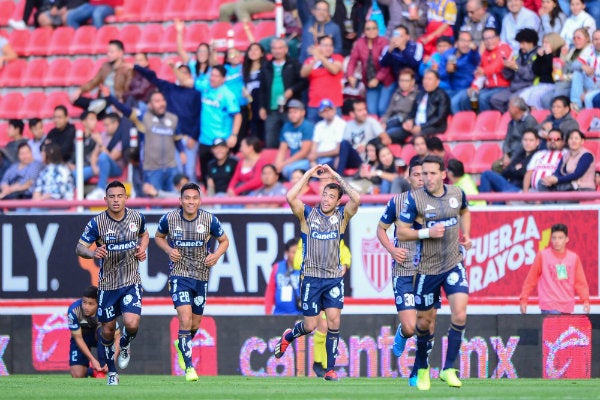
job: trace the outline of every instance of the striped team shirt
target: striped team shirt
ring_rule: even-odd
[[[182,209],[176,209],[162,216],[159,222],[157,231],[166,236],[170,246],[179,250],[182,257],[180,261],[176,262],[169,261],[170,275],[190,278],[202,281],[209,281],[210,267],[205,267],[205,259],[209,252],[208,244],[211,236],[218,238],[224,235],[225,233],[219,221],[215,216],[208,212],[203,210],[198,210],[197,216],[192,220],[185,220]]]
[[[392,259],[392,276],[412,276],[416,274],[420,259],[420,250],[422,245],[421,241],[399,241],[397,237],[397,224],[403,205],[407,203],[408,192],[404,192],[396,195],[388,201],[386,208],[380,220],[381,223],[387,226],[394,224],[394,246],[398,248],[406,249],[408,253],[405,262],[399,263]],[[419,229],[420,225],[415,223],[413,226],[414,229]]]
[[[530,184],[532,189],[537,189],[539,181],[544,177],[553,175],[564,153],[562,150],[543,150],[535,153],[527,166],[527,171],[533,171]]]
[[[319,207],[313,208],[305,204],[304,209],[304,215],[308,228],[308,233],[302,233],[302,250],[303,254],[302,271],[305,276],[321,278],[337,278],[342,276],[342,269],[340,261],[340,242],[343,238],[343,234],[347,223],[344,219],[344,206],[339,206],[332,215],[327,216],[322,213]]]
[[[462,190],[456,186],[444,185],[444,194],[439,197],[434,197],[423,188],[412,191],[407,195],[407,200],[403,205],[400,216],[400,221],[412,224],[418,219],[422,219],[424,227],[429,228],[438,223],[444,223],[445,231],[443,237],[438,239],[433,238],[422,240],[421,260],[418,269],[418,273],[429,275],[441,274],[453,268],[463,260],[459,244],[460,211],[467,208],[466,196]]]
[[[126,208],[124,218],[119,221],[113,219],[109,216],[108,211],[104,211],[91,219],[86,226],[80,238],[79,242],[87,246],[94,242],[98,246],[106,245],[108,253],[107,257],[100,260],[100,267],[98,289],[103,290],[113,290],[141,283],[141,279],[139,271],[139,263],[135,255],[139,237],[146,232],[145,217],[138,211]]]

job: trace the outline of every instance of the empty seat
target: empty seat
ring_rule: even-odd
[[[549,110],[541,109],[533,109],[535,110],[531,110],[531,114],[540,124],[550,113],[550,111]]]
[[[23,99],[22,112],[22,118],[32,118],[36,117],[41,118],[47,118],[53,115],[44,115],[43,110],[44,105],[46,101],[46,94],[43,92],[31,92]]]
[[[191,51],[195,52],[199,44],[203,42],[210,44],[211,39],[209,29],[207,24],[203,23],[196,23],[187,25],[184,31],[184,47],[187,51]]]
[[[157,77],[161,79],[166,80],[170,82],[174,82],[176,81],[176,77],[168,63],[167,64],[166,62],[161,65],[160,69],[156,71]]]
[[[142,21],[146,22],[151,21],[161,21],[165,20],[164,14],[167,9],[169,5],[169,1],[163,0],[147,0],[143,2],[143,10],[140,17]]]
[[[486,170],[491,169],[493,163],[502,157],[502,151],[500,145],[497,143],[487,142],[478,146],[469,164],[465,164],[465,168],[466,172],[479,174]]]
[[[473,130],[473,136],[472,134],[474,140],[497,140],[503,138],[498,136],[497,128],[503,115],[499,111],[493,110],[479,112],[477,116]]]
[[[98,29],[96,37],[94,41],[93,50],[93,54],[106,54],[108,46],[110,40],[119,39],[119,32],[118,28],[112,25],[105,25]],[[125,48],[126,51],[130,52],[130,49]]]
[[[591,129],[591,125],[594,118],[600,119],[600,109],[595,108],[589,109],[584,108],[580,110],[578,114],[576,119],[579,124],[580,130],[585,133],[587,138],[596,138],[600,137],[600,126],[595,126]]]
[[[27,67],[27,61],[23,59],[17,59],[7,63],[4,68],[0,69],[0,87],[19,87],[23,86],[22,81],[23,76]]]
[[[148,53],[156,53],[161,52],[161,47],[164,40],[164,31],[162,25],[158,24],[148,24],[143,27],[137,48],[137,51]]]
[[[125,1],[118,16],[116,14],[115,19],[119,22],[126,22],[141,21],[143,10],[143,2],[133,1]]]
[[[123,43],[126,53],[133,53],[137,52],[139,37],[140,39],[141,33],[140,28],[136,25],[125,25],[119,32],[119,38]]]
[[[21,110],[23,102],[24,96],[20,93],[15,92],[11,92],[3,96],[0,102],[0,119],[22,118],[22,112]]]
[[[275,22],[271,21],[262,21],[255,25],[254,32],[255,38],[257,42],[267,37],[275,36],[276,32],[276,26]]]
[[[29,42],[30,36],[30,30],[13,30],[8,38],[12,48],[14,49],[16,53],[22,56],[28,56],[27,47]]]
[[[28,55],[45,56],[48,52],[48,48],[52,37],[53,29],[47,27],[45,28],[37,28],[31,33],[27,47],[26,51]]]
[[[8,21],[12,16],[14,12],[16,7],[16,3],[12,0],[6,0],[4,1],[0,1],[0,26],[2,26],[7,25]]]
[[[453,140],[466,141],[473,139],[473,129],[475,125],[476,115],[473,111],[462,111],[455,114],[450,122],[449,121],[448,127],[445,133],[445,137],[449,140]]]
[[[388,146],[394,157],[399,158],[401,157],[402,153],[402,146],[398,144],[390,144]]]
[[[416,153],[413,145],[411,144],[405,144],[402,148],[401,156],[400,157],[408,164],[413,156],[417,154]]]
[[[69,48],[69,54],[95,54],[94,48],[94,44],[96,40],[99,31],[93,26],[84,25],[80,27],[76,30]]]
[[[463,143],[458,143],[452,147],[451,151],[452,157],[459,160],[464,164],[466,168],[470,161],[474,157],[475,151],[475,147],[473,143],[467,142],[461,142]]]
[[[219,19],[219,9],[221,4],[227,3],[236,0],[192,0],[188,2],[188,12],[190,15],[190,19],[197,20],[202,20],[213,21]]]
[[[237,23],[233,26],[234,36],[234,48],[244,51],[247,49],[251,42],[251,41],[242,23]],[[249,22],[248,27],[252,36],[250,37],[256,38],[254,31],[254,25]]]
[[[46,55],[64,55],[69,54],[70,48],[73,38],[75,35],[75,30],[71,27],[59,27],[54,30],[47,51]]]
[[[176,43],[177,33],[174,25],[171,25],[163,29],[163,37],[159,44],[160,52],[165,53],[164,52],[173,53],[177,51],[177,45]]]
[[[63,105],[67,108],[69,117],[77,117],[81,114],[82,110],[73,106],[70,101],[68,94],[65,92],[54,92],[47,95],[46,100],[44,104],[42,113],[45,118],[49,118],[53,116],[54,111],[55,107],[59,105]]]
[[[45,81],[46,76],[49,71],[48,68],[48,63],[46,58],[36,58],[38,59],[33,59],[27,62],[27,65],[25,71],[21,80],[23,86],[35,87],[46,86]]]
[[[172,21],[176,19],[185,20],[190,18],[187,9],[188,5],[188,1],[174,0],[170,0],[168,5],[163,15],[164,20],[168,21]]]
[[[48,69],[44,81],[44,86],[69,86],[68,81],[71,71],[72,64],[70,59],[66,58],[59,58],[54,60],[48,65]]]
[[[213,44],[213,48],[218,51],[226,51],[228,46],[228,31],[233,29],[232,25],[228,22],[215,22],[209,27],[210,33],[210,39]]]

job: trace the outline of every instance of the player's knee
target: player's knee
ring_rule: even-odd
[[[451,317],[451,322],[456,325],[460,325],[461,326],[466,324],[467,319],[467,315],[466,311],[462,312],[453,313]]]
[[[311,319],[309,320],[305,320],[303,324],[304,330],[309,333],[313,331],[317,328],[317,321],[315,320]]]
[[[79,368],[71,368],[70,372],[72,378],[85,378],[87,370],[84,371],[83,369]]]
[[[403,325],[402,325],[401,329],[403,337],[408,338],[414,336],[416,330],[414,324],[413,326]]]

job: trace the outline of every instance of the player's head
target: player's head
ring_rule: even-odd
[[[422,161],[416,160],[410,164],[409,169],[409,181],[412,189],[418,189],[424,186],[422,171],[423,173]]]
[[[83,293],[82,298],[82,308],[84,315],[88,317],[93,316],[96,314],[98,306],[97,293],[98,295],[98,288],[92,285],[86,288]]]
[[[114,213],[118,213],[124,209],[127,198],[126,190],[124,184],[119,181],[111,181],[106,187],[106,191],[105,200],[107,204],[108,209]]]
[[[196,215],[199,208],[201,204],[201,190],[198,184],[190,182],[182,186],[181,191],[180,204],[183,211],[185,215]]]
[[[557,250],[555,251],[563,252],[569,240],[568,237],[568,228],[565,224],[560,223],[552,225],[551,230],[551,245],[552,249]]]
[[[323,189],[321,197],[320,207],[322,212],[325,214],[331,214],[334,210],[340,203],[341,198],[343,194],[343,189],[339,184],[335,183],[328,183]]]
[[[441,157],[433,155],[428,155],[423,159],[422,164],[423,177],[424,185],[429,193],[436,195],[443,193],[443,182],[446,177],[446,173],[443,159]]]

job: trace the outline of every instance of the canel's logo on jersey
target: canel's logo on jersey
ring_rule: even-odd
[[[311,234],[311,238],[319,240],[328,240],[337,239],[338,237],[338,233],[337,231],[323,232],[312,231]]]
[[[189,241],[181,240],[177,240],[174,242],[177,247],[201,247],[206,243],[202,240],[195,240]]]
[[[132,240],[127,242],[122,243],[110,244],[107,245],[107,250],[112,251],[129,250],[134,248],[138,245],[136,240]]]
[[[428,229],[432,227],[438,223],[442,223],[445,227],[448,227],[456,225],[458,223],[458,219],[456,217],[452,217],[447,219],[434,221],[427,221],[426,225]]]

